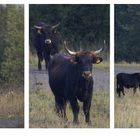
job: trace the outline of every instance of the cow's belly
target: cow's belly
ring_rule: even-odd
[[[124,87],[128,88],[132,88],[136,86],[136,83],[126,82],[123,83]]]

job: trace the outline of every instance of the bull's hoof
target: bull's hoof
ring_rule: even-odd
[[[92,122],[90,121],[86,123],[88,124],[87,125],[90,127],[92,127]]]
[[[43,70],[41,69],[43,68],[38,68],[39,71]]]
[[[48,68],[48,66],[46,66],[46,71]]]
[[[38,69],[38,70],[42,70],[42,68],[39,64]]]
[[[67,123],[68,121],[68,119],[66,118],[64,118],[64,123]]]
[[[74,126],[75,125],[79,125],[79,121],[73,121]]]

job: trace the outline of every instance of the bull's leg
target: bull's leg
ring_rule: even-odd
[[[43,57],[42,52],[37,52],[38,60],[38,70],[41,70],[42,68],[41,61],[43,61]]]
[[[138,87],[134,87],[133,90],[133,96],[136,92],[136,88]]]
[[[74,97],[75,98],[70,98],[70,103],[72,108],[73,114],[73,122],[74,124],[78,124],[79,123],[78,118],[79,110],[79,106],[76,98]]]
[[[92,96],[91,98],[85,101],[84,101],[83,105],[83,109],[85,117],[85,122],[89,124],[90,125],[91,125],[90,114],[90,109]]]
[[[48,66],[48,61],[49,60],[45,59],[45,67],[47,70]]]
[[[117,80],[117,87],[116,91],[117,91],[119,97],[121,97],[121,89],[119,84]]]
[[[125,95],[124,91],[124,87],[122,87],[122,91],[123,95]]]
[[[118,92],[120,98],[121,96],[121,91],[123,95],[125,95],[124,91],[124,87],[122,86],[120,86],[119,89],[119,94]]]
[[[121,91],[119,89],[118,94],[118,96],[121,97]]]
[[[118,96],[121,97],[121,91],[120,86],[117,90]]]
[[[67,121],[66,108],[66,103],[65,99],[59,98],[60,97],[55,97],[55,103],[56,111],[59,117],[65,118],[63,119],[66,121]]]
[[[45,60],[45,64],[46,70],[48,68],[48,64],[50,60],[50,55],[49,54],[45,54],[44,56]]]
[[[55,106],[56,112],[59,116],[59,108],[56,97],[55,98]]]
[[[66,104],[67,106],[66,101],[63,97],[61,100],[60,108],[61,112],[61,116],[65,121],[69,120],[67,119],[66,110]]]
[[[61,100],[61,99],[58,98],[60,97],[55,96],[55,104],[56,112],[60,118],[61,116],[62,118],[61,111],[61,102],[60,104]]]
[[[41,64],[41,60],[39,58],[38,61],[38,70],[41,70],[42,68]]]
[[[66,106],[67,106],[66,102],[64,102],[63,109],[63,116],[65,121],[69,120],[67,119],[66,110]]]

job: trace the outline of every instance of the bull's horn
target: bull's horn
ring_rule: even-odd
[[[94,54],[98,54],[104,50],[104,47],[106,43],[105,39],[104,42],[103,48],[102,48],[98,50],[94,51]]]
[[[34,25],[34,28],[38,29],[42,29],[42,27],[40,26]]]
[[[61,24],[59,23],[57,24],[53,26],[52,25],[52,29],[58,28],[57,27]]]
[[[66,41],[64,41],[64,47],[65,49],[68,53],[69,54],[73,56],[74,56],[78,53],[76,52],[71,51],[67,48],[66,44]]]

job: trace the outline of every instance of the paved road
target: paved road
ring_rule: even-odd
[[[131,73],[140,72],[140,68],[136,67],[137,68],[133,67],[115,67],[115,74],[123,72],[124,73]]]
[[[29,74],[30,72],[29,79],[30,87],[30,91],[33,91],[37,89],[35,88],[39,88],[38,87],[46,91],[46,92],[49,91],[50,91],[49,85],[48,82],[48,71],[44,70],[40,71],[38,71],[37,67],[33,66],[30,66]],[[109,71],[103,70],[93,69],[94,85],[94,91],[101,90],[99,89],[104,90],[110,91],[109,90]]]
[[[13,119],[0,119],[0,128],[23,128],[24,126],[24,121],[23,120]]]

